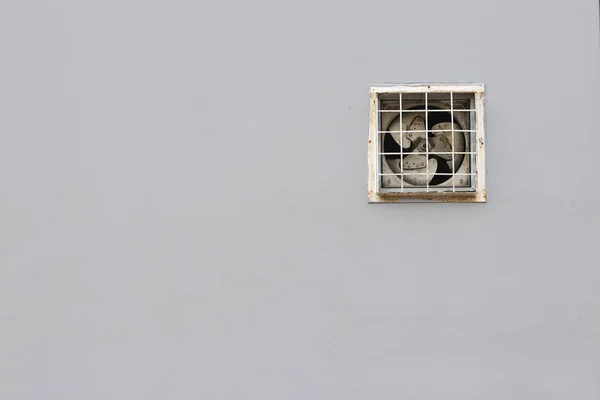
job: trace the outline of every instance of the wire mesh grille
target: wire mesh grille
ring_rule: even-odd
[[[473,93],[430,93],[386,93],[380,95],[378,103],[378,146],[377,155],[379,162],[377,174],[382,189],[406,192],[453,191],[472,191],[475,179],[475,129],[476,113]]]

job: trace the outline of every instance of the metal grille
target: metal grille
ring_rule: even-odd
[[[483,93],[483,86],[472,86],[414,85],[408,86],[376,89],[374,99],[372,91],[370,155],[375,158],[371,178],[376,181],[373,188],[378,193],[439,193],[476,192],[483,189],[483,179],[477,179],[479,161],[482,167],[483,141],[483,125],[482,121]]]
[[[384,96],[379,100],[378,159],[381,164],[379,175],[382,189],[398,189],[402,192],[419,191],[458,191],[473,190],[472,186],[476,153],[472,151],[475,129],[471,129],[471,120],[476,118],[476,111],[473,107],[473,94],[437,93],[425,92],[421,94],[397,93],[392,97]]]

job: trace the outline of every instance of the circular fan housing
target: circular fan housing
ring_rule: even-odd
[[[468,129],[468,121],[459,113],[455,113],[454,120],[449,112],[439,111],[428,112],[427,118],[424,111],[412,111],[408,110],[402,113],[402,122],[398,114],[394,115],[382,124],[386,132],[383,136],[383,151],[382,166],[383,172],[397,174],[384,176],[383,185],[392,187],[401,185],[418,187],[431,186],[452,186],[452,179],[455,179],[454,185],[459,186],[467,183],[466,179],[456,180],[453,174],[464,168],[468,160],[464,153],[468,151],[468,143],[466,135],[460,131]],[[429,105],[428,110],[441,110],[450,108],[442,104],[438,106]],[[425,105],[416,105],[410,108],[423,110]]]

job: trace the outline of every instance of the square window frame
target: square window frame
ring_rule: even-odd
[[[412,84],[386,85],[371,86],[369,96],[369,125],[368,148],[368,165],[369,169],[368,184],[368,203],[424,202],[472,202],[483,203],[487,201],[485,183],[485,84]],[[380,151],[381,147],[380,110],[381,96],[389,94],[408,94],[410,93],[457,93],[473,95],[475,114],[474,118],[475,134],[471,151],[475,152],[474,173],[472,187],[467,190],[457,191],[451,187],[437,188],[413,188],[409,191],[401,188],[383,188],[381,184],[381,160]]]

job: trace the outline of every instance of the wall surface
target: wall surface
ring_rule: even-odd
[[[600,55],[597,1],[471,0],[443,1],[282,1],[3,0],[0,6],[0,396],[1,400],[67,399],[346,399],[600,399],[599,129]],[[483,82],[487,88],[487,204],[366,204],[367,85],[399,81]]]

